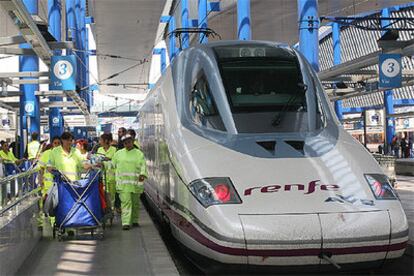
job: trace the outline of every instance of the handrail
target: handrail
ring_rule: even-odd
[[[3,214],[26,199],[30,196],[36,195],[40,189],[35,186],[37,186],[36,179],[38,169],[33,168],[26,171],[13,175],[8,176],[0,179],[0,216],[3,216]]]

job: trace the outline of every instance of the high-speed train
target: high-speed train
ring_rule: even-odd
[[[406,217],[398,197],[387,178],[369,152],[340,126],[316,73],[300,53],[287,45],[260,41],[222,41],[192,47],[180,52],[149,94],[138,116],[141,129],[139,135],[140,143],[147,159],[149,177],[145,184],[145,193],[151,205],[170,227],[175,238],[193,253],[215,263],[266,267],[315,266],[319,268],[342,268],[358,264],[375,267],[403,255],[408,239],[408,226]]]

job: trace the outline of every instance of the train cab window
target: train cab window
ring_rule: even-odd
[[[223,122],[217,109],[216,104],[211,92],[207,81],[204,75],[198,79],[191,92],[190,91],[189,104],[190,112],[192,120],[197,125],[209,128],[218,130],[225,131],[225,128]]]
[[[309,130],[308,119],[308,109],[306,96],[307,88],[303,81],[299,63],[295,54],[290,49],[258,45],[239,46],[219,46],[214,48],[223,82],[238,133],[262,133],[285,132],[300,132]],[[319,105],[315,104],[316,114],[321,114]],[[318,127],[323,124],[321,122],[317,122]],[[314,120],[321,120],[320,116]]]

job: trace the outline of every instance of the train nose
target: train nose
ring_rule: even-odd
[[[304,265],[333,264],[337,265],[349,263],[380,261],[385,259],[388,251],[392,250],[389,246],[390,240],[391,224],[389,215],[387,211],[375,211],[371,212],[360,212],[312,214],[254,215],[239,215],[245,236],[249,264],[260,265],[280,265],[284,266],[291,265]]]
[[[240,215],[240,217],[245,237],[249,264],[258,265],[314,265],[320,263],[319,255],[321,250],[322,240],[321,228],[317,214],[290,214],[288,215]]]
[[[372,211],[370,212],[360,212],[338,213],[319,214],[322,232],[322,237],[323,241],[322,248],[322,254],[330,258],[330,261],[337,264],[342,264],[360,262],[367,262],[381,260],[385,259],[389,248],[391,225],[390,217],[387,211]],[[322,261],[322,264],[327,264],[330,262]]]

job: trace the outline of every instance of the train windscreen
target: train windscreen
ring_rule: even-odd
[[[299,62],[294,52],[281,48],[257,45],[253,46],[230,46],[215,47],[216,54],[224,86],[236,126],[240,133],[302,132],[308,130],[306,91],[307,87],[303,82]]]

